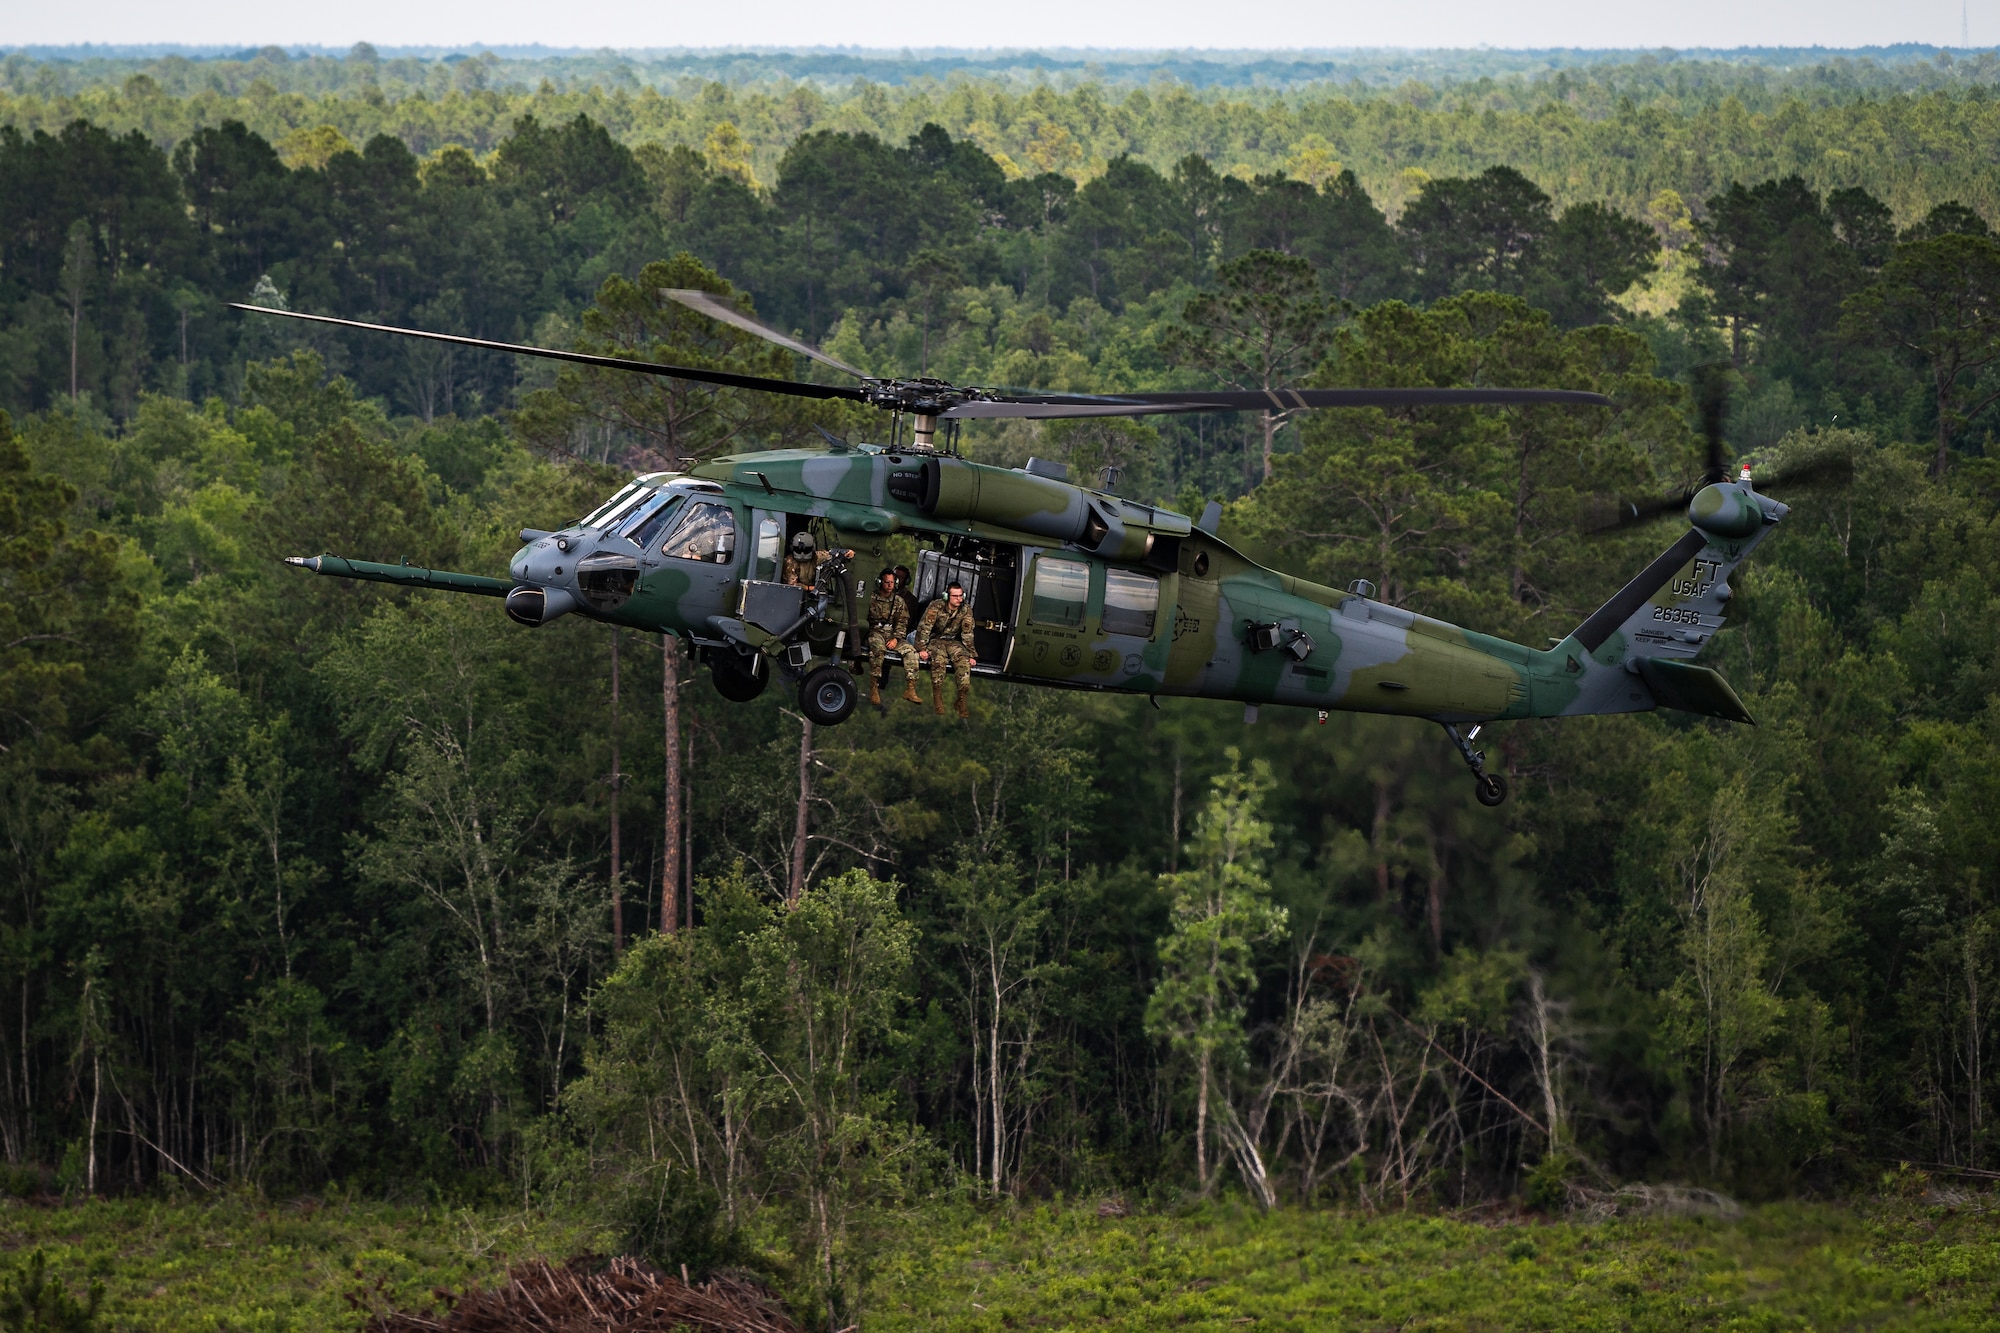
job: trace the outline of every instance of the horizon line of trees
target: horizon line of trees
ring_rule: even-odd
[[[1904,226],[1951,197],[1990,213],[1997,204],[1989,162],[1996,133],[1992,59],[1893,67],[1926,75],[1887,77],[1839,61],[1798,80],[1711,78],[1673,63],[1642,62],[1617,75],[1563,70],[1529,83],[1490,80],[1378,90],[1342,84],[1282,94],[1198,89],[1176,81],[1141,88],[1017,86],[974,78],[894,87],[863,81],[841,89],[806,82],[737,88],[711,79],[666,92],[609,77],[508,89],[487,86],[488,61],[434,66],[443,84],[408,94],[376,80],[367,62],[309,62],[347,71],[334,87],[296,87],[259,76],[244,84],[189,85],[184,65],[65,91],[30,71],[39,67],[17,55],[0,61],[0,124],[53,133],[77,119],[142,134],[168,152],[200,130],[238,119],[284,151],[288,164],[323,165],[319,131],[329,125],[356,146],[387,133],[425,159],[454,144],[485,158],[524,114],[554,124],[585,114],[635,151],[647,144],[705,150],[716,133],[739,135],[749,171],[768,185],[794,141],[815,130],[861,133],[900,143],[930,123],[975,142],[1013,175],[1058,171],[1083,184],[1126,155],[1164,171],[1192,153],[1243,179],[1283,171],[1318,182],[1326,162],[1349,168],[1393,217],[1427,178],[1472,175],[1498,163],[1539,180],[1561,204],[1598,200],[1637,212],[1664,188],[1701,200],[1732,181],[1800,174],[1816,191],[1863,187],[1889,203]]]

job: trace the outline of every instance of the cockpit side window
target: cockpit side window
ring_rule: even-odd
[[[662,546],[662,554],[674,558],[721,564],[729,563],[733,559],[737,530],[730,510],[725,504],[701,503],[688,508],[684,519]]]
[[[620,530],[629,541],[643,549],[667,531],[679,514],[685,501],[685,495],[662,493],[657,503],[643,507],[629,518]]]

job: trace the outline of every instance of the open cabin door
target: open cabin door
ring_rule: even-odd
[[[978,624],[974,634],[975,654],[982,669],[1004,670],[1012,645],[1020,547],[967,537],[953,537],[943,551],[920,551],[916,573],[914,595],[920,612],[932,601],[945,597],[950,582],[957,581],[965,588]]]

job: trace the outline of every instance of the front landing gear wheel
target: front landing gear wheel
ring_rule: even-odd
[[[818,726],[835,726],[846,720],[856,708],[860,696],[859,687],[853,676],[840,666],[828,665],[814,670],[805,679],[800,688],[800,707],[808,718]]]
[[[1506,801],[1508,790],[1505,782],[1499,775],[1481,772],[1475,778],[1475,798],[1483,805],[1489,807],[1497,807]]]

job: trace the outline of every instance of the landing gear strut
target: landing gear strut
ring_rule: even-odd
[[[1482,725],[1474,724],[1467,733],[1461,734],[1456,725],[1444,722],[1443,726],[1474,776],[1476,799],[1484,806],[1497,807],[1506,800],[1509,791],[1505,782],[1498,774],[1488,773],[1485,769],[1485,755],[1471,747],[1482,729]]]

